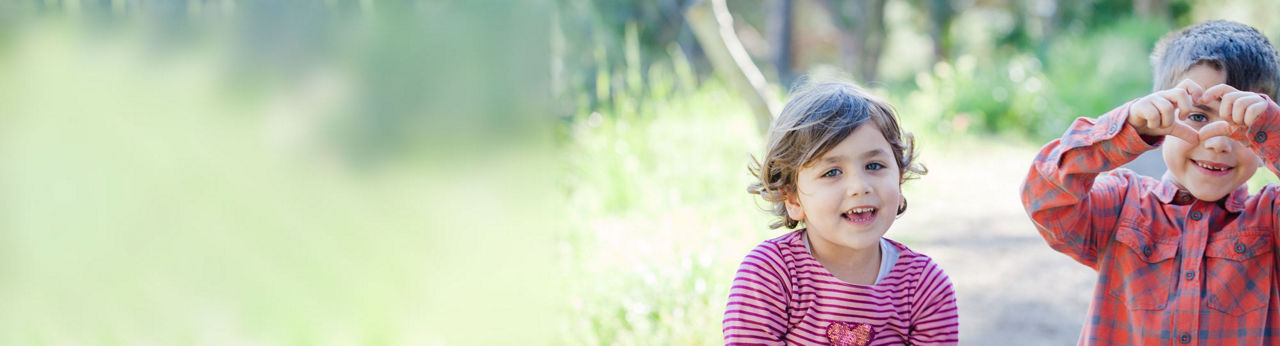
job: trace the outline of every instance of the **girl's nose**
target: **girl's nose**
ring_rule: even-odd
[[[847,187],[848,195],[851,196],[855,196],[869,194],[871,193],[871,185],[867,183],[867,180],[862,178],[855,178],[849,179],[851,184]]]

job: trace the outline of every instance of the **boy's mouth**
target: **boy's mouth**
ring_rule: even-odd
[[[863,206],[865,207],[856,207],[847,211],[841,215],[845,220],[857,224],[868,224],[875,220],[877,208]]]
[[[1206,173],[1210,175],[1224,175],[1228,173],[1234,169],[1234,167],[1229,165],[1208,161],[1203,161],[1191,160],[1201,171]]]

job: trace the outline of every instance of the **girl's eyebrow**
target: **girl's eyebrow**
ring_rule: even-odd
[[[824,156],[822,162],[829,163],[837,163],[845,161],[849,161],[845,155],[832,155],[830,156]]]
[[[837,163],[846,161],[850,161],[847,156],[843,155],[832,155],[828,156],[825,156],[822,158],[822,162],[829,163]],[[880,148],[877,148],[863,153],[861,156],[865,159],[879,156],[886,155],[886,151]]]
[[[1210,112],[1215,110],[1205,104],[1196,104],[1195,107],[1204,111]]]
[[[869,158],[879,156],[886,155],[886,153],[883,149],[879,148],[865,152],[863,155],[864,158]]]

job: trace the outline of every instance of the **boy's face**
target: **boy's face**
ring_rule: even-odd
[[[838,251],[845,254],[850,250],[865,250],[877,245],[894,220],[901,198],[899,169],[889,144],[875,124],[869,121],[854,128],[851,134],[823,155],[798,171],[795,194],[788,197],[785,203],[789,216],[793,219],[805,221],[815,253]]]
[[[1172,175],[1174,184],[1186,190],[1200,200],[1209,201],[1218,201],[1245,183],[1254,173],[1261,164],[1261,159],[1249,148],[1240,142],[1224,136],[1213,137],[1202,141],[1196,146],[1174,136],[1166,136],[1162,150],[1164,160]],[[1208,65],[1198,64],[1189,69],[1182,77],[1191,79],[1204,88],[1225,83],[1226,73]],[[1209,123],[1221,120],[1217,112],[1218,104],[1196,105],[1192,112],[1182,115],[1179,120],[1197,130]]]

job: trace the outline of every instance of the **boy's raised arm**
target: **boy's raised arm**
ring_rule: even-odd
[[[1053,140],[1042,149],[1035,159],[1021,190],[1022,202],[1036,227],[1051,247],[1091,267],[1097,267],[1098,246],[1111,237],[1133,177],[1114,173],[1099,177],[1099,173],[1113,169],[1131,161],[1145,151],[1155,148],[1164,137],[1142,136],[1130,123],[1130,108],[1146,98],[1122,105],[1097,119],[1079,118],[1070,127],[1062,138]]]

